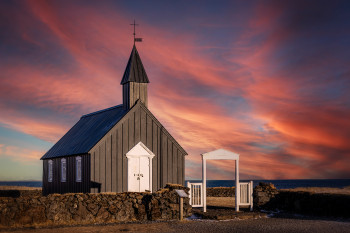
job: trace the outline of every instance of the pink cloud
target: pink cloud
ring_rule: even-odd
[[[308,99],[298,93],[301,85],[311,89],[320,83],[305,84],[305,77],[278,70],[274,60],[270,59],[294,33],[287,29],[278,29],[277,22],[283,12],[279,7],[266,7],[258,6],[252,21],[246,22],[246,31],[227,51],[222,61],[201,52],[201,46],[197,45],[197,37],[191,33],[175,34],[168,30],[153,27],[145,22],[140,30],[147,33],[144,44],[137,45],[151,82],[149,95],[150,109],[189,153],[186,175],[197,178],[200,174],[200,154],[217,148],[226,148],[241,154],[241,171],[248,176],[270,178],[337,177],[337,174],[349,174],[342,162],[347,162],[350,148],[347,142],[350,130],[350,125],[346,116],[350,115],[349,110],[342,107],[334,107],[330,101],[321,107],[310,104],[310,100],[318,100],[319,96],[312,96]],[[98,13],[92,8],[71,4],[64,12],[58,10],[48,1],[28,1],[29,8],[33,14],[44,26],[39,29],[48,31],[55,41],[57,48],[72,57],[72,66],[68,69],[59,65],[43,67],[39,64],[19,63],[4,68],[0,89],[0,106],[3,111],[0,122],[10,128],[53,142],[59,139],[74,122],[78,120],[79,115],[121,103],[121,89],[119,85],[132,45],[130,22],[123,13],[102,7],[104,14]],[[214,160],[210,175],[217,178],[228,178],[233,169],[232,164]],[[223,101],[218,104],[220,98],[233,101],[237,97],[245,100],[242,109]],[[22,105],[49,111],[51,115],[40,115],[24,110]],[[37,46],[42,45],[28,34],[21,34],[25,40]],[[314,68],[303,64],[299,68],[300,73]],[[338,150],[343,150],[337,157],[337,161],[333,161],[333,153]],[[67,123],[58,118],[62,115],[71,117]],[[251,43],[258,36],[264,37],[259,43]],[[23,31],[25,19],[17,23]],[[328,152],[323,154],[318,148],[327,148]],[[328,167],[329,171],[324,172],[317,169]],[[316,64],[325,64],[320,60]],[[224,171],[215,175],[219,170]]]
[[[0,156],[5,156],[10,158],[13,160],[21,162],[37,162],[45,152],[44,151],[36,150],[32,150],[24,148],[20,148],[15,146],[1,145],[0,146]]]

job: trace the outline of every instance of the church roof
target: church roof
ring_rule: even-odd
[[[143,66],[142,62],[135,45],[134,45],[129,59],[122,79],[121,84],[124,84],[128,82],[146,83],[150,83],[149,82],[147,75]]]
[[[119,121],[127,112],[123,107],[123,105],[119,105],[113,107],[95,112],[82,116],[78,122],[40,159],[46,159],[60,157],[70,155],[84,154],[89,152],[90,149]]]

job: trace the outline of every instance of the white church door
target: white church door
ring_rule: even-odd
[[[128,192],[139,192],[152,191],[152,159],[155,155],[141,142],[140,142],[132,148],[126,155],[128,162]]]
[[[150,162],[148,157],[137,157],[135,158],[128,158],[128,164],[129,162],[128,169],[128,191],[131,192],[145,192],[146,190],[150,190],[150,177],[149,173],[150,171],[150,167],[149,169]]]

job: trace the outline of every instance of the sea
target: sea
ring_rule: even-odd
[[[342,188],[348,186],[350,186],[350,179],[292,179],[288,180],[253,180],[253,187],[257,186],[260,182],[271,183],[278,189],[290,189],[300,187],[321,187]],[[207,187],[234,187],[235,185],[235,180],[207,180]],[[194,183],[198,182],[201,182],[201,180],[186,180],[186,186],[188,182]],[[240,182],[247,182],[251,180],[249,180],[240,180]]]
[[[342,188],[350,185],[350,179],[297,179],[293,180],[253,180],[254,187],[261,182],[271,183],[275,185],[276,188],[281,189],[287,189],[301,187],[323,187]],[[17,186],[38,187],[42,187],[42,181],[0,181],[0,186]],[[235,186],[235,180],[207,180],[207,187],[231,187]],[[197,182],[201,182],[201,180],[186,180],[186,186],[188,182],[194,183]],[[250,180],[240,180],[240,182],[245,182]]]

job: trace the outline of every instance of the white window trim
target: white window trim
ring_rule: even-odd
[[[75,168],[76,172],[76,182],[82,182],[82,158],[83,157],[79,156],[77,157],[76,158],[76,164]],[[78,164],[80,164],[80,174],[77,172],[79,172],[78,168]]]
[[[50,182],[50,184],[53,180],[53,160],[48,160],[48,182]]]
[[[67,180],[67,165],[66,160],[67,159],[63,158],[61,160],[61,182],[66,182]],[[63,163],[65,168],[64,170],[63,168]],[[64,177],[63,175],[64,173]]]

